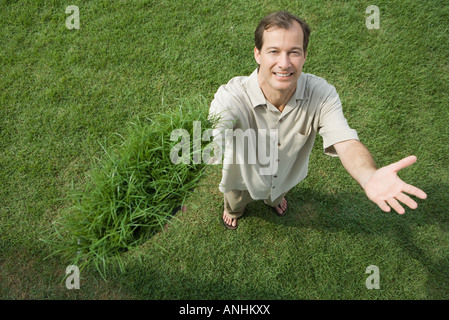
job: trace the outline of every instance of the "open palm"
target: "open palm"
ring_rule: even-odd
[[[417,203],[411,198],[407,194],[413,195],[422,199],[424,199],[428,196],[423,191],[411,185],[406,183],[399,178],[397,174],[398,171],[413,164],[418,159],[414,156],[409,156],[397,162],[381,168],[377,170],[366,184],[364,188],[368,198],[379,206],[383,211],[388,212],[393,208],[398,214],[403,214],[405,211],[400,202],[413,209],[417,208]]]

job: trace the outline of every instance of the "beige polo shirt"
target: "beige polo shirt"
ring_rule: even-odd
[[[220,120],[215,128],[221,132],[227,131],[233,133],[235,145],[227,144],[224,148],[222,179],[219,186],[220,191],[225,193],[231,190],[248,190],[253,199],[258,200],[271,198],[273,200],[291,189],[307,176],[309,158],[317,132],[322,136],[324,152],[332,156],[337,156],[333,145],[338,142],[358,138],[356,130],[350,128],[343,114],[341,102],[335,88],[323,79],[312,74],[302,73],[298,81],[296,90],[282,112],[265,99],[264,95],[258,84],[257,69],[251,75],[232,78],[226,85],[222,85],[216,93],[210,107],[209,116],[219,116]],[[256,139],[245,140],[245,151],[256,153],[256,161],[249,155],[242,155],[237,146],[236,137],[241,133],[256,133]]]

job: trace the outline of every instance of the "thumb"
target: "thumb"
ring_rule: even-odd
[[[391,165],[394,171],[396,172],[413,164],[417,161],[417,157],[413,155],[409,156],[400,160],[399,161],[392,164]]]

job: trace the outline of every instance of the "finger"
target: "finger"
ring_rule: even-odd
[[[427,194],[425,192],[418,188],[412,185],[406,184],[403,188],[403,192],[416,196],[422,199],[426,199],[427,198]]]
[[[401,193],[396,196],[397,200],[403,203],[408,206],[408,207],[412,209],[416,209],[418,205],[413,199],[406,195],[402,193]]]
[[[391,165],[396,172],[411,165],[417,161],[417,157],[413,155],[402,159],[399,161]]]
[[[390,212],[391,210],[391,208],[387,205],[385,201],[381,200],[377,202],[376,203],[382,211],[386,212]]]
[[[395,198],[389,198],[387,201],[387,202],[397,213],[401,214],[405,213],[405,210],[399,203]]]

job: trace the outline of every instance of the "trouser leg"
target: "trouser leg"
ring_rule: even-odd
[[[271,202],[270,198],[265,200],[264,199],[264,203],[268,205],[268,206],[275,207],[279,205],[287,193],[287,192],[284,193],[279,196],[279,197],[272,201]]]
[[[224,208],[234,220],[242,216],[247,205],[254,201],[247,190],[232,190],[224,194]]]
[[[242,216],[247,205],[254,201],[247,190],[232,190],[224,194],[224,208],[234,220]],[[287,191],[271,202],[270,197],[263,202],[269,206],[274,207],[278,206],[287,193]]]

